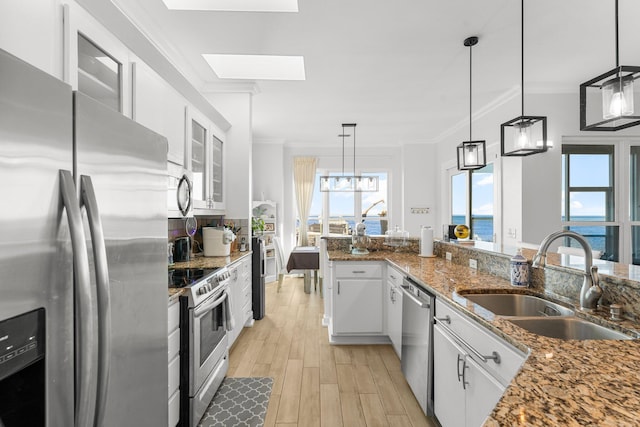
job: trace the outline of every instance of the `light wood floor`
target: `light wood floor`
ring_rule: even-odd
[[[435,426],[433,422],[424,416],[401,372],[400,361],[390,345],[335,346],[328,343],[327,328],[322,327],[323,300],[318,293],[304,294],[302,278],[286,276],[281,291],[276,293],[277,281],[266,285],[266,315],[251,328],[245,328],[231,350],[228,376],[235,377],[257,376],[272,377],[274,382],[265,423],[266,427],[315,427],[400,426],[404,427]]]

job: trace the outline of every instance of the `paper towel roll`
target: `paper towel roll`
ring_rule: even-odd
[[[433,248],[433,243],[434,233],[432,228],[424,225],[421,229],[420,252],[420,257],[434,257]]]

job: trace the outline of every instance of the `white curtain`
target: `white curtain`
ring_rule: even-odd
[[[310,157],[295,157],[293,166],[294,180],[297,208],[300,221],[299,233],[297,246],[308,246],[307,222],[312,201],[315,181],[317,159]]]

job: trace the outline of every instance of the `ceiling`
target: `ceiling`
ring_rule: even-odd
[[[465,38],[474,35],[481,39],[473,49],[473,114],[520,96],[520,1],[513,0],[299,0],[299,13],[182,11],[168,10],[162,0],[112,0],[201,92],[222,91],[249,91],[253,93],[253,142],[270,141],[292,144],[340,145],[341,123],[357,123],[357,146],[393,146],[405,143],[435,143],[445,140],[452,132],[468,126],[469,96],[469,48],[462,46]],[[615,67],[614,0],[528,0],[525,5],[525,93],[577,93],[579,84]],[[225,54],[304,55],[306,81],[244,81],[219,79],[201,56],[205,53]],[[620,0],[620,65],[640,65],[640,27],[632,18],[640,15],[640,1]]]

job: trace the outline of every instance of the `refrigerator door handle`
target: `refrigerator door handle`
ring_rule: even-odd
[[[96,279],[98,322],[98,378],[95,419],[95,426],[101,426],[104,417],[109,381],[111,338],[111,315],[109,285],[109,277],[106,248],[103,229],[91,176],[81,175],[80,182],[81,207],[86,208],[89,227],[94,254]]]
[[[95,367],[93,362],[97,356],[94,332],[94,317],[92,313],[93,300],[91,286],[87,248],[79,203],[76,194],[76,189],[71,171],[61,169],[59,173],[61,197],[66,210],[69,225],[73,256],[75,291],[76,328],[77,350],[76,364],[77,374],[76,379],[75,426],[88,426],[93,425],[95,406],[95,400],[90,397],[95,394],[96,382]]]

